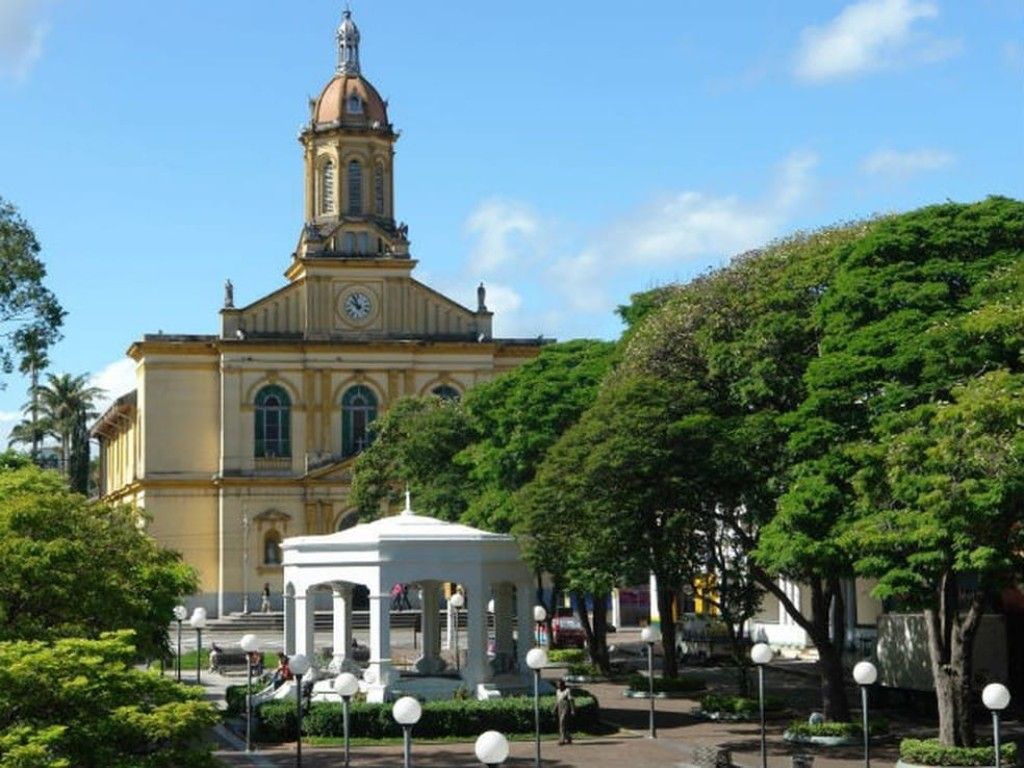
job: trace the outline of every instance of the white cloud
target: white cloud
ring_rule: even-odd
[[[923,172],[938,170],[948,167],[954,163],[955,159],[951,153],[942,150],[922,148],[908,151],[899,151],[888,149],[879,150],[866,157],[861,166],[865,174],[904,178]]]
[[[818,157],[810,151],[796,151],[781,161],[763,194],[753,199],[687,189],[655,199],[599,229],[584,234],[574,247],[557,243],[558,234],[576,229],[565,222],[548,222],[531,213],[532,209],[521,201],[487,201],[475,210],[466,226],[479,237],[463,274],[450,282],[449,296],[470,295],[477,285],[469,280],[486,280],[488,308],[495,312],[495,336],[577,335],[590,336],[612,324],[615,305],[627,302],[631,293],[674,280],[685,279],[710,265],[724,263],[728,257],[766,243],[782,233],[793,214],[811,200]],[[515,247],[506,247],[509,233],[530,236]],[[502,257],[482,260],[479,252],[487,244]]]
[[[24,81],[32,67],[42,54],[44,41],[48,30],[48,25],[44,17],[45,8],[50,4],[49,0],[0,0],[0,79],[8,79],[18,82]]]
[[[937,5],[929,0],[862,0],[846,6],[828,25],[804,28],[795,68],[796,77],[809,82],[824,82],[893,66],[908,61],[932,62],[947,58],[959,52],[961,45],[958,40],[942,40],[921,32],[915,27],[919,21],[935,18],[938,14]]]
[[[107,365],[89,378],[89,385],[103,390],[103,395],[97,403],[97,410],[101,413],[107,409],[114,400],[136,388],[136,363],[133,359],[125,357]]]
[[[472,253],[473,266],[480,270],[493,270],[521,261],[531,255],[539,244],[537,236],[541,229],[540,218],[527,206],[518,202],[494,198],[481,203],[468,219],[465,226],[466,232],[478,239]]]

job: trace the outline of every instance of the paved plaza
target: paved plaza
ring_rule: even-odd
[[[577,737],[572,745],[560,746],[553,740],[542,742],[542,765],[549,767],[609,768],[622,765],[631,768],[654,768],[697,765],[700,747],[729,749],[733,764],[745,768],[759,768],[759,729],[756,723],[711,722],[696,717],[699,694],[684,698],[656,700],[658,739],[647,738],[648,701],[623,697],[623,685],[601,683],[584,686],[599,699],[603,720],[620,729],[611,736]],[[814,749],[786,744],[781,735],[792,715],[768,721],[768,768],[791,768],[793,754],[813,755],[815,768],[858,768],[864,764],[860,746],[824,749]],[[768,669],[766,687],[771,694],[782,694],[798,708],[805,701],[807,714],[817,708],[819,700],[813,662],[779,661]],[[257,752],[247,755],[238,736],[221,727],[217,756],[228,766],[263,768],[295,765],[295,744],[260,746]],[[481,765],[473,756],[473,743],[416,743],[414,730],[413,765],[422,768],[438,768]],[[926,737],[935,736],[935,724],[899,719],[899,736],[877,738],[872,748],[872,761],[878,766],[893,766],[897,759],[898,739],[910,735]],[[402,746],[352,747],[352,765],[373,768],[402,765]],[[320,748],[304,745],[302,765],[314,768],[331,768],[344,765],[341,747]],[[222,704],[224,686],[243,682],[240,676],[225,677],[204,672],[203,679],[210,700]],[[532,741],[513,741],[507,766],[533,765],[534,746]],[[715,688],[731,685],[736,671],[729,669],[703,668],[699,672]],[[1019,724],[1011,721],[1005,724],[1006,739],[1024,736]],[[396,650],[407,645],[411,651],[411,635],[395,634]],[[636,641],[631,633],[619,632],[618,643]],[[237,638],[225,636],[215,639],[226,644],[237,642]],[[979,738],[989,739],[989,732],[980,724]],[[267,636],[267,649],[281,639]],[[187,671],[184,676],[189,681],[195,672]]]

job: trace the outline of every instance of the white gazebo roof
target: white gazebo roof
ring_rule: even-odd
[[[400,514],[386,517],[327,535],[291,537],[284,542],[283,548],[303,549],[314,547],[330,549],[387,542],[408,541],[515,542],[513,536],[485,531],[461,524],[447,522],[436,518],[418,515],[407,509]]]

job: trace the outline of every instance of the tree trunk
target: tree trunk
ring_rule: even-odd
[[[740,696],[745,697],[749,694],[749,685],[747,657],[742,641],[742,635],[736,631],[736,626],[726,617],[724,622],[728,639],[730,644],[730,654],[737,670],[737,676],[738,692]]]
[[[658,610],[661,621],[661,636],[663,648],[663,676],[669,678],[676,678],[678,674],[678,664],[676,655],[675,624],[673,610],[677,589],[666,586],[672,583],[668,578],[656,575],[658,590]]]
[[[610,674],[610,664],[608,651],[607,634],[608,629],[607,610],[608,593],[593,594],[594,608],[593,620],[594,636],[594,641],[589,650],[593,661],[601,670],[603,674]]]
[[[811,579],[812,626],[813,630],[810,634],[819,654],[819,670],[823,712],[826,721],[847,722],[851,718],[845,692],[845,683],[841,655],[841,645],[836,645],[830,634],[830,615],[834,596],[831,590],[825,590],[820,579]]]
[[[983,604],[981,591],[975,593],[965,615],[960,618],[959,589],[956,574],[948,570],[941,579],[936,598],[938,608],[932,607],[924,611],[931,667],[934,680],[939,716],[939,741],[945,746],[974,746],[975,734],[971,714],[974,640],[981,620]]]
[[[32,436],[32,451],[31,455],[33,463],[38,464],[40,460],[40,453],[41,443],[38,425],[39,398],[38,387],[38,365],[33,361],[31,365],[31,414]]]

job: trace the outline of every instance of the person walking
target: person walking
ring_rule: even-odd
[[[559,735],[558,745],[572,744],[572,738],[570,732],[570,721],[575,713],[574,704],[571,691],[566,685],[564,680],[557,681],[556,698],[556,714],[558,723]]]
[[[261,595],[261,612],[268,613],[271,611],[271,592],[269,583],[265,583]]]

